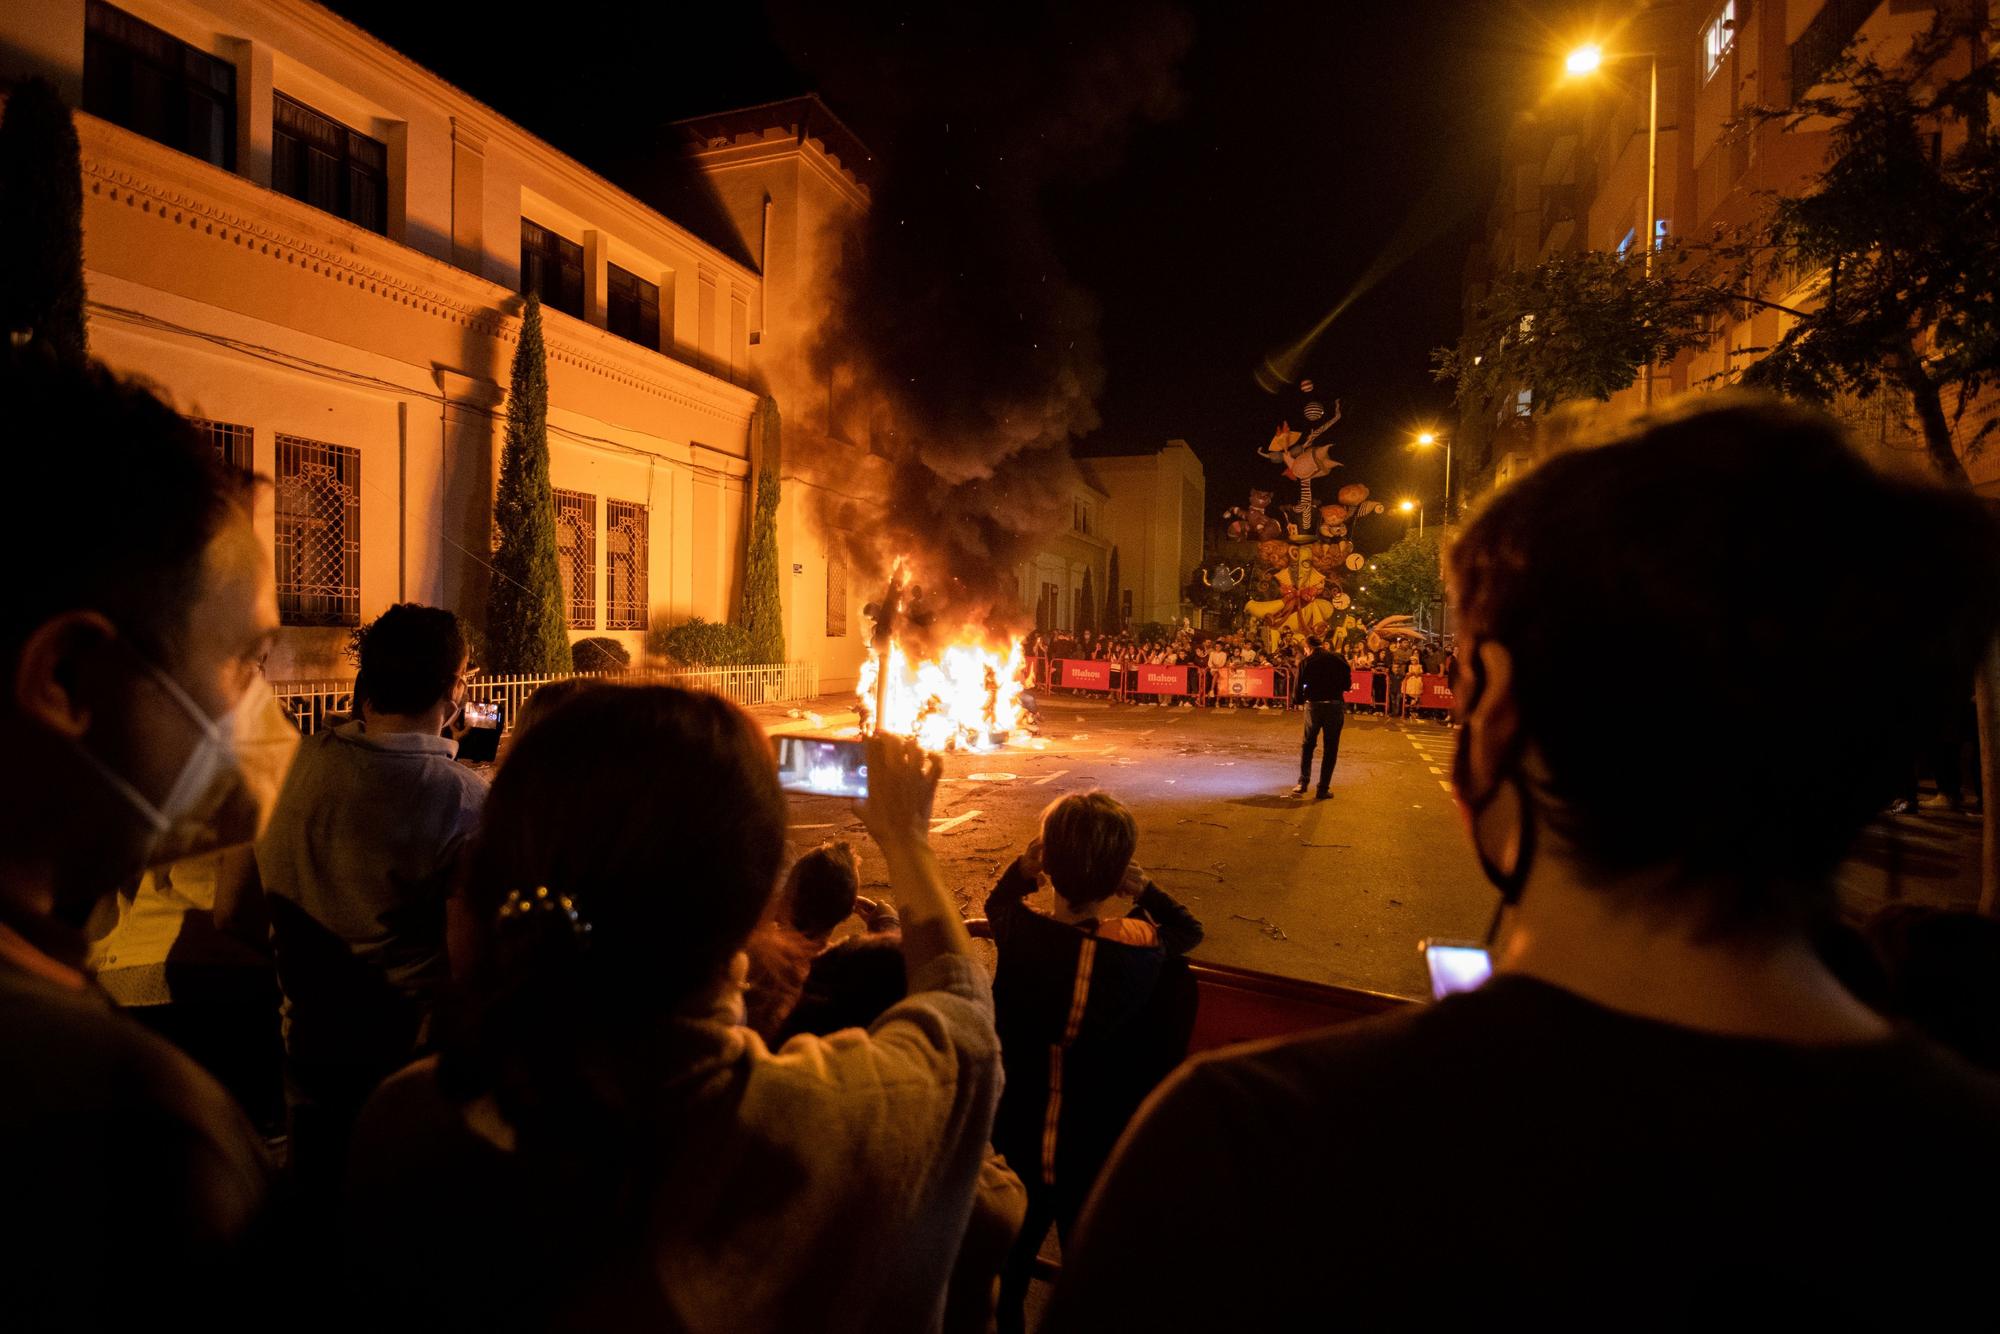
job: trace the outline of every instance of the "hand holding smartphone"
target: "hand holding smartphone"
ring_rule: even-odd
[[[777,758],[780,787],[788,793],[865,798],[868,794],[868,770],[864,741],[782,736],[777,739]]]

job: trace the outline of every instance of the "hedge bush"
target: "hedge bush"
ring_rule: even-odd
[[[750,634],[741,626],[711,622],[697,615],[680,624],[658,627],[649,633],[646,641],[648,650],[677,664],[692,667],[730,666],[750,663],[755,656]]]
[[[631,654],[624,644],[614,638],[596,636],[577,641],[571,645],[572,664],[575,671],[581,673],[599,673],[623,671],[631,665]]]

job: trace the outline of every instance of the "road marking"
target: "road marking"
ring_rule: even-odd
[[[1429,771],[1435,775],[1441,775],[1444,773],[1444,769],[1439,766],[1433,765],[1429,767]]]
[[[934,820],[932,833],[943,833],[948,832],[972,819],[977,818],[984,813],[979,810],[973,810],[940,822]]]
[[[1103,755],[1107,755],[1111,754],[1118,749],[1118,746],[1113,745],[1105,748],[1098,753]]]
[[[1454,790],[1450,782],[1443,780],[1439,780],[1439,787],[1449,794]]]
[[[1034,780],[1031,785],[1045,785],[1058,778],[1065,776],[1070,770],[1060,770]]]
[[[833,823],[829,822],[827,823],[817,823],[795,824],[788,826],[793,829],[816,829],[833,828],[837,826]]]

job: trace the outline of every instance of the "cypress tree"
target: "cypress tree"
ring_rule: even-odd
[[[786,660],[778,565],[777,522],[779,499],[780,416],[774,398],[765,395],[760,404],[760,426],[762,434],[761,463],[755,485],[753,514],[747,545],[736,623],[749,634],[753,663],[781,663]]]
[[[1083,572],[1082,582],[1077,599],[1075,617],[1075,629],[1080,632],[1087,631],[1095,632],[1100,627],[1096,624],[1098,611],[1094,594],[1091,568],[1086,567]]]
[[[1114,545],[1110,553],[1102,625],[1106,632],[1121,633],[1126,627],[1123,620],[1121,597],[1121,580],[1118,548]]]
[[[72,116],[53,87],[42,79],[27,79],[16,85],[7,99],[4,121],[0,121],[0,254],[9,257],[0,267],[0,334],[29,337],[48,346],[61,358],[79,360],[87,356],[83,262],[80,148]]]
[[[489,667],[494,673],[545,676],[569,673],[572,665],[557,547],[555,510],[551,486],[547,429],[548,382],[538,299],[528,295],[513,363],[507,402],[505,439],[494,516],[498,540],[492,564],[488,608]]]

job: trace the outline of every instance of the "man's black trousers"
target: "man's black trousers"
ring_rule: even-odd
[[[1328,789],[1336,761],[1344,718],[1345,703],[1308,703],[1301,757],[1300,785],[1306,785],[1310,780],[1315,744],[1324,733],[1324,746],[1317,790],[1324,792]]]

